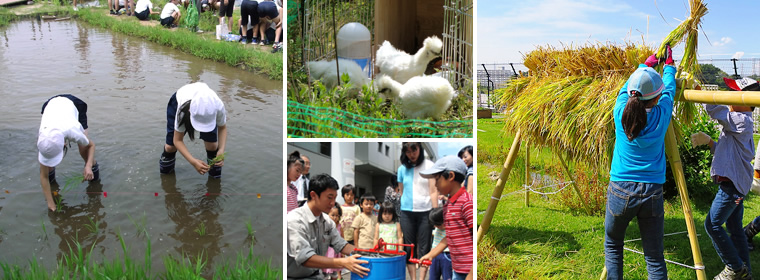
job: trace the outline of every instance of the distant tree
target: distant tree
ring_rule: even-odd
[[[719,68],[711,64],[700,64],[701,74],[696,77],[704,84],[713,84],[717,85],[722,89],[728,90],[728,88],[725,84],[723,80],[724,77],[729,77],[729,75],[725,72]]]

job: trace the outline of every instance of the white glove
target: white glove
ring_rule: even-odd
[[[760,178],[753,178],[753,181],[751,185],[751,191],[755,193],[756,194],[760,194]]]
[[[709,144],[712,140],[711,137],[703,132],[699,132],[691,135],[691,140],[692,146],[693,148],[697,146],[705,145]]]

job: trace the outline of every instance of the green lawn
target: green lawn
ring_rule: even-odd
[[[555,195],[545,197],[531,195],[531,208],[524,205],[524,194],[520,192],[524,169],[522,161],[523,152],[516,162],[503,193],[509,195],[502,197],[488,232],[478,247],[478,278],[483,279],[598,279],[604,265],[604,217],[583,215],[560,206]],[[501,136],[502,123],[496,119],[478,120],[478,210],[478,220],[481,221],[490,200],[496,181],[489,173],[500,171],[510,147],[514,131]],[[705,232],[703,222],[710,205],[696,205],[692,204],[699,242],[707,276],[711,279],[722,270],[723,265]],[[689,265],[694,265],[687,234],[665,236],[665,253],[666,259]],[[680,202],[677,198],[665,202],[665,234],[687,231]],[[625,279],[646,279],[646,264],[642,255],[626,251],[624,260]],[[745,199],[744,225],[760,213],[760,201],[752,194]],[[669,278],[674,279],[695,279],[695,271],[676,265],[668,264]],[[556,159],[549,151],[531,151],[531,168]],[[636,221],[630,224],[625,239],[640,238]],[[752,267],[760,267],[760,251],[751,252]],[[641,251],[641,242],[628,242],[626,247]],[[572,192],[569,188],[562,192]]]

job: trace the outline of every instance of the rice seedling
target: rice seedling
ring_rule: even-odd
[[[95,234],[98,232],[101,222],[99,221],[95,221],[90,217],[88,217],[89,221],[89,224],[85,224],[84,227],[93,234]]]
[[[247,239],[250,239],[252,247],[255,243],[255,229],[254,231],[250,221],[247,221],[246,224],[248,235],[247,234]]]
[[[140,236],[141,234],[148,235],[146,225],[146,216],[144,212],[143,214],[139,220],[135,219],[128,213],[127,214],[127,215],[129,219],[135,227],[137,231],[137,235]]]
[[[41,228],[41,238],[47,241],[48,237],[46,229],[45,222],[43,218],[42,217],[40,222]]]
[[[198,227],[193,231],[197,233],[198,233],[199,237],[200,235],[201,237],[206,235],[206,230],[205,223],[201,222]]]
[[[212,166],[221,161],[225,160],[225,157],[227,153],[226,152],[219,155],[218,155],[212,159],[211,160],[208,164],[210,166]]]

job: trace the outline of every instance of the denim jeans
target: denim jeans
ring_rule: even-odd
[[[737,191],[733,183],[729,181],[720,182],[720,187],[713,201],[708,215],[705,220],[705,228],[719,256],[725,265],[736,271],[741,270],[743,265],[747,265],[750,272],[751,272],[746,236],[744,233],[742,220],[744,207],[743,206],[743,195]],[[726,223],[726,230],[721,226]]]
[[[605,220],[605,263],[608,273],[607,279],[623,279],[623,248],[626,229],[633,218],[637,217],[649,279],[667,279],[667,270],[663,252],[664,218],[662,184],[630,182],[617,182],[611,181],[608,188],[607,201],[607,208]]]
[[[455,271],[452,270],[452,280],[465,280],[468,274],[466,273],[459,273]]]

